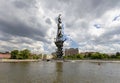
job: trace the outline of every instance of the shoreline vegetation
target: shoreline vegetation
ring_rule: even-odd
[[[109,55],[109,54],[97,52],[87,52],[89,53],[82,54],[68,55],[63,57],[64,59],[73,60],[120,60],[120,53],[118,52],[116,52],[116,54]]]
[[[0,62],[35,62],[42,61],[39,59],[22,59],[24,60],[18,59],[0,59]]]
[[[58,59],[57,59],[56,55],[52,55],[54,56],[51,58],[46,58],[50,55],[43,54],[45,55],[41,54],[32,54],[30,50],[26,49],[24,50],[15,50],[11,51],[11,57],[8,59],[0,59],[0,62],[31,62],[46,61],[54,61],[58,62],[56,61],[60,62],[58,61],[67,62],[73,62],[80,61],[95,62],[120,62],[120,52],[116,52],[116,54],[109,55],[104,53],[96,52],[90,52],[78,54],[70,55],[66,55],[62,57],[64,58],[60,60]]]
[[[20,50],[15,50],[11,51],[10,55],[11,53],[11,58],[9,59],[18,59],[22,60],[27,59],[41,59],[42,55],[43,54],[35,54],[31,53],[31,51],[27,49],[23,49],[25,50],[22,50],[18,51]]]

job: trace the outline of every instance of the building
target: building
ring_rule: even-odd
[[[82,52],[79,54],[85,55],[83,56],[88,56],[97,52]]]
[[[79,54],[79,52],[78,48],[68,48],[70,49],[65,49],[65,55],[72,55]]]
[[[11,58],[11,54],[9,53],[0,53],[0,59],[7,59]]]
[[[52,55],[48,55],[47,54],[46,59],[52,59],[54,57]]]

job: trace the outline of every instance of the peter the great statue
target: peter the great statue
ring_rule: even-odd
[[[63,40],[63,35],[62,30],[63,28],[62,27],[61,14],[59,14],[58,19],[57,28],[58,26],[56,39],[55,42],[55,44],[57,48],[56,52],[57,58],[58,59],[63,59],[63,44],[65,40],[64,38]]]

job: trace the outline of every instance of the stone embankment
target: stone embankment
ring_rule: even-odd
[[[40,60],[34,59],[26,59],[22,60],[14,59],[0,59],[0,62],[37,62],[42,60],[38,59]]]

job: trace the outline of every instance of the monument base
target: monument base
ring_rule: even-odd
[[[62,56],[61,58],[57,58],[54,60],[60,61],[64,61],[64,58]]]

